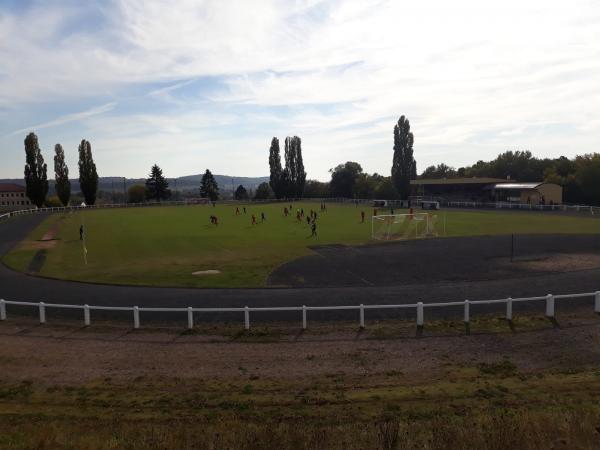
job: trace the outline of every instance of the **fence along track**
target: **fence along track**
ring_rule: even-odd
[[[501,304],[506,304],[505,318],[510,321],[513,317],[512,306],[514,302],[526,302],[545,301],[545,316],[551,319],[555,318],[555,300],[561,300],[590,297],[594,299],[594,312],[600,314],[600,291],[595,292],[555,295],[549,294],[545,296],[483,300],[469,300],[449,302],[402,304],[374,305],[324,306],[260,307],[203,308],[195,307],[181,307],[177,308],[157,307],[144,307],[132,306],[124,307],[65,304],[38,302],[23,302],[0,299],[0,321],[5,321],[7,317],[7,305],[38,308],[40,325],[46,323],[46,308],[65,309],[83,309],[85,326],[91,326],[91,312],[95,310],[133,312],[134,329],[140,328],[140,313],[147,312],[163,312],[186,313],[188,330],[194,327],[194,313],[237,312],[244,314],[244,326],[246,330],[250,330],[250,312],[282,312],[297,311],[302,313],[302,328],[306,330],[308,312],[314,311],[354,310],[359,312],[359,326],[365,329],[365,310],[384,309],[416,309],[416,327],[423,327],[425,322],[424,309],[429,308],[438,308],[462,306],[464,311],[463,320],[467,325],[470,321],[470,305]]]

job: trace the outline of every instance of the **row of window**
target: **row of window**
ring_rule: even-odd
[[[23,192],[18,193],[12,192],[10,193],[0,193],[0,197],[23,197],[25,196]]]
[[[32,204],[28,201],[21,200],[20,202],[19,200],[13,201],[6,201],[2,200],[1,202],[0,200],[0,206],[21,205],[29,205]]]

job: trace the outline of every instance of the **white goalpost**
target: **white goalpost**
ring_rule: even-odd
[[[427,237],[437,236],[437,215],[432,215],[428,213],[408,213],[404,214],[376,215],[372,217],[372,239],[381,240],[415,239]]]

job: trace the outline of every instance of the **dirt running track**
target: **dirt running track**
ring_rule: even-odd
[[[15,272],[0,264],[0,298],[11,300],[121,306],[188,307],[301,306],[413,303],[417,301],[430,302],[500,298],[600,290],[600,235],[594,236],[518,236],[516,240],[517,263],[510,264],[510,238],[506,236],[426,240],[355,248],[319,248],[314,255],[291,262],[277,269],[270,278],[271,284],[294,286],[287,288],[241,289],[194,289],[112,286],[44,279]],[[5,254],[46,217],[40,214],[13,218],[0,224],[0,256]],[[358,315],[353,311],[309,312],[309,319],[350,319]],[[217,321],[243,321],[242,313],[212,313],[204,315],[197,314],[196,320]],[[404,318],[413,316],[415,311],[369,310],[365,320],[384,317]],[[300,320],[299,313],[252,313],[252,320]],[[141,321],[173,319],[185,324],[185,316],[172,313],[143,313]],[[461,309],[426,309],[426,317],[460,317]],[[543,311],[543,303],[515,304],[515,315],[521,310]],[[57,315],[66,316],[81,315],[81,311],[67,311],[47,310],[48,320]],[[472,313],[501,311],[503,306],[472,307]],[[111,312],[101,317],[130,319],[128,312]],[[592,306],[592,299],[581,299],[568,303]],[[566,302],[557,302],[557,312],[569,307]],[[17,308],[9,305],[7,313],[16,312]],[[556,258],[561,253],[569,253],[566,259]],[[97,317],[102,313],[94,311],[92,316]]]

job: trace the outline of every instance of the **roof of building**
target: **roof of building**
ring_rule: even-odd
[[[25,192],[25,187],[12,183],[0,183],[0,192]]]
[[[508,183],[496,184],[490,187],[497,190],[520,190],[535,189],[545,183],[541,182],[526,182],[520,183],[514,182],[516,183]]]
[[[421,179],[411,180],[411,185],[448,185],[471,184],[480,184],[505,183],[510,182],[510,180],[500,179],[501,178],[477,177],[473,177],[471,178],[453,178],[431,179]]]

